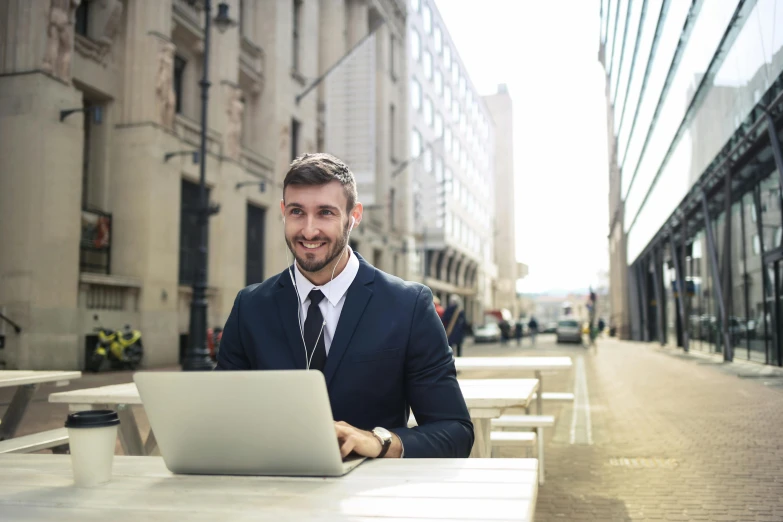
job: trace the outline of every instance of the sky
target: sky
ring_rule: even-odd
[[[599,21],[599,0],[483,0],[479,3],[468,0],[435,0],[437,7],[469,77],[478,92],[483,95],[496,93],[498,84],[506,83],[513,103],[517,259],[529,266],[529,275],[519,283],[518,290],[527,293],[551,292],[556,293],[598,285],[600,271],[608,269],[608,178],[606,128],[605,77],[598,59]]]

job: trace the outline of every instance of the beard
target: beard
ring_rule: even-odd
[[[346,224],[340,237],[333,241],[325,237],[319,237],[311,239],[306,239],[300,236],[295,237],[293,241],[286,238],[287,245],[300,269],[305,272],[314,273],[321,271],[328,266],[340,256],[348,243],[349,228]],[[300,256],[294,246],[294,242],[325,242],[327,247],[331,244],[331,248],[327,252],[321,260],[314,254],[306,255],[306,257]]]

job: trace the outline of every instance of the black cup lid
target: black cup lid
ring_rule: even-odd
[[[76,412],[69,414],[65,423],[65,428],[95,428],[119,425],[120,421],[116,412],[112,410],[88,410],[86,411]]]

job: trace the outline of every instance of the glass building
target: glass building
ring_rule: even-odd
[[[605,69],[609,130],[611,224],[609,237],[613,310],[623,310],[612,318],[622,337],[723,354],[724,360],[747,359],[773,365],[783,365],[783,216],[781,212],[783,100],[783,0],[601,0],[599,57]]]

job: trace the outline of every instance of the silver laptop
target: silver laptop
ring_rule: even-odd
[[[323,374],[318,371],[284,371],[153,372],[138,372],[133,376],[165,464],[172,473],[196,474],[298,476],[342,476],[365,460],[353,454],[343,461],[336,436],[330,403]]]

